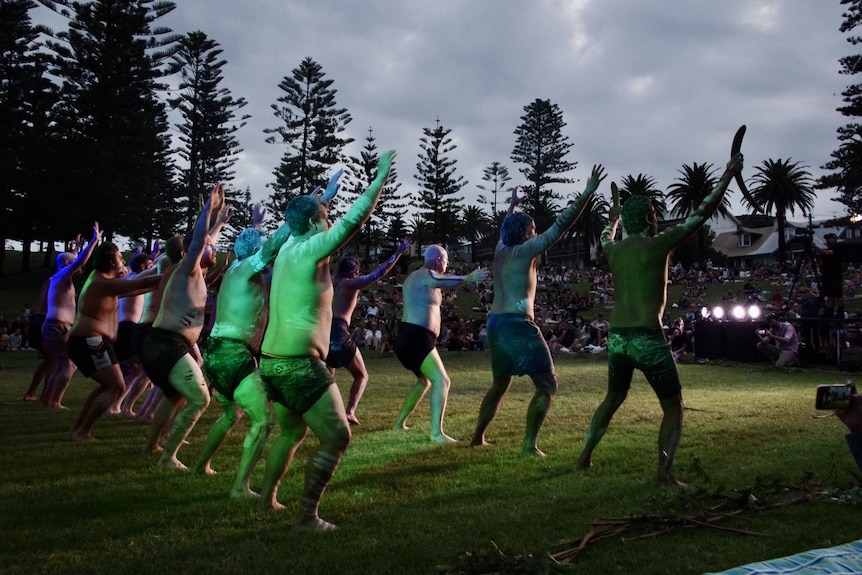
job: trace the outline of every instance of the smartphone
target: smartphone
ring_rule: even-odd
[[[818,385],[816,391],[815,409],[822,410],[849,409],[851,405],[851,396],[857,392],[854,383],[845,383],[843,384]]]

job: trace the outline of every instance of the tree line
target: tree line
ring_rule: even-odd
[[[237,209],[233,224],[240,228],[250,222],[251,191],[232,188],[233,168],[242,149],[236,134],[250,117],[242,113],[247,101],[226,88],[222,71],[226,63],[219,44],[200,30],[179,35],[158,22],[177,7],[169,0],[0,0],[0,42],[3,54],[0,69],[0,269],[2,275],[7,240],[19,240],[24,247],[23,269],[30,268],[30,243],[68,239],[96,220],[105,229],[146,245],[191,227],[203,193],[217,181],[225,182],[229,200]],[[354,239],[352,248],[367,257],[379,249],[390,250],[403,236],[411,234],[419,248],[430,243],[475,245],[495,240],[494,232],[504,216],[513,178],[504,162],[492,161],[484,170],[477,204],[467,204],[463,191],[468,182],[458,173],[451,132],[438,118],[434,126],[423,128],[414,176],[418,188],[411,194],[402,193],[397,169],[392,171],[377,210]],[[345,166],[344,186],[330,209],[337,214],[374,179],[378,154],[373,128],[368,128],[359,157],[348,156],[350,112],[337,104],[334,80],[309,56],[278,83],[281,94],[271,106],[276,126],[265,130],[266,141],[285,150],[274,170],[267,206],[280,215],[290,199],[324,185],[337,165]],[[576,168],[562,110],[550,100],[538,98],[524,106],[510,158],[522,176],[523,209],[534,217],[538,231],[550,225],[562,206],[553,186],[574,181],[566,175]],[[838,131],[839,146],[824,169],[835,171],[815,182],[804,165],[789,158],[763,161],[751,181],[752,208],[775,214],[782,228],[785,214],[812,209],[815,188],[835,188],[849,212],[862,213],[860,125],[852,122]],[[663,217],[686,217],[717,182],[714,165],[696,163],[681,166],[677,179],[664,191],[649,174],[628,175],[620,181],[621,198],[636,194],[649,196]],[[584,265],[590,265],[590,252],[607,222],[608,202],[596,195],[572,231],[583,245]],[[858,84],[847,87],[840,113],[853,118],[862,115],[862,90]],[[30,13],[41,6],[63,17],[66,27],[57,31],[34,23]],[[862,0],[840,0],[848,6],[841,32],[850,33],[862,17]],[[862,54],[841,59],[843,74],[857,74]],[[710,237],[705,230],[697,238],[696,261],[704,261]],[[854,45],[861,39],[851,35],[847,40]]]

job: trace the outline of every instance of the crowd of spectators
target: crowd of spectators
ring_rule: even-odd
[[[25,306],[21,313],[15,319],[10,322],[6,319],[4,315],[0,314],[0,351],[29,351],[28,333],[30,310],[29,306]]]

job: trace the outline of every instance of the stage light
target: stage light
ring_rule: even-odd
[[[761,308],[757,305],[751,305],[748,309],[748,315],[750,319],[755,320],[759,319],[762,315]]]
[[[734,319],[739,321],[745,319],[746,313],[745,309],[742,305],[738,305],[733,307],[731,314]]]
[[[717,320],[721,320],[724,318],[725,312],[724,308],[720,306],[717,306],[712,309],[711,317]]]
[[[702,319],[706,319],[710,316],[710,312],[708,308],[705,306],[703,306],[700,311],[700,315]]]

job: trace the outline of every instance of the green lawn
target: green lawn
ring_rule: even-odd
[[[532,385],[525,379],[517,380],[486,435],[495,445],[474,450],[463,446],[473,430],[479,403],[490,382],[487,353],[443,353],[453,381],[445,431],[463,441],[448,447],[427,442],[430,427],[427,397],[420,405],[407,432],[390,430],[412,378],[393,357],[366,356],[371,380],[358,414],[365,424],[354,429],[354,439],[323,500],[320,515],[342,527],[337,533],[315,534],[292,529],[305,463],[314,438],[308,438],[278,494],[287,511],[259,513],[252,502],[227,498],[246,426],[242,421],[214,461],[218,476],[205,477],[156,469],[154,457],[141,454],[146,428],[130,420],[108,416],[95,427],[96,444],[70,442],[67,432],[92,383],[76,374],[67,397],[68,412],[54,412],[20,400],[36,361],[34,352],[0,353],[0,449],[3,548],[0,563],[3,574],[172,573],[434,574],[441,565],[463,573],[526,572],[513,567],[533,559],[548,566],[547,554],[573,547],[569,542],[586,534],[595,521],[630,516],[653,519],[639,528],[588,547],[573,564],[575,573],[696,574],[862,538],[857,471],[844,443],[842,424],[834,417],[818,418],[813,406],[815,385],[843,381],[846,374],[805,369],[787,372],[761,366],[681,364],[687,410],[676,470],[692,487],[684,492],[654,483],[659,405],[643,378],[637,374],[632,391],[594,455],[594,468],[585,473],[573,469],[588,421],[604,392],[607,367],[602,356],[567,355],[556,358],[560,388],[539,442],[549,457],[523,460],[518,457]],[[178,455],[185,463],[193,463],[219,410],[211,405]],[[724,515],[731,509],[743,509],[738,516],[717,523],[737,531],[691,526],[660,533],[662,526],[683,515],[704,519]],[[807,502],[756,510],[799,497]],[[251,485],[260,486],[263,466],[258,466]],[[340,387],[346,391],[346,371],[338,372]],[[759,502],[749,511],[749,493]]]

